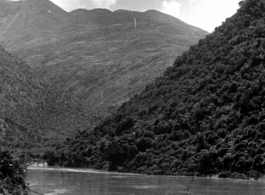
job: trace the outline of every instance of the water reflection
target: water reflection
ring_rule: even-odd
[[[187,187],[191,178],[187,177],[150,176],[133,174],[125,174],[104,172],[82,169],[68,169],[46,168],[35,168],[37,167],[28,169],[28,179],[31,189],[47,195],[125,195],[182,195],[187,194]],[[234,195],[238,194],[243,195],[258,195],[265,194],[265,182],[262,180],[259,181],[243,180],[215,179],[205,178],[196,178],[192,185],[191,194],[196,195]]]

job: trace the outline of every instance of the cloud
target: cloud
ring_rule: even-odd
[[[95,6],[103,8],[108,8],[112,5],[116,3],[116,0],[91,0],[91,1]]]
[[[175,0],[170,0],[169,2],[167,1],[163,1],[163,7],[162,12],[173,16],[178,18],[179,16],[180,18],[180,12],[181,4],[179,3]]]
[[[238,5],[239,0],[200,0],[202,1],[197,1],[195,6],[193,6],[194,10],[190,10],[190,12],[186,14],[186,20],[183,20],[186,22],[192,25],[198,26],[210,32],[212,32],[213,31],[215,27],[221,25],[223,21],[224,22],[226,18],[231,16],[235,13],[239,6]],[[188,14],[191,13],[193,14]]]
[[[75,9],[82,8],[90,9],[99,8],[105,8],[109,9],[110,7],[111,6],[115,4],[117,0],[50,0],[54,3],[67,11],[71,11]]]

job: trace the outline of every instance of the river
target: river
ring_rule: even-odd
[[[157,176],[152,176],[132,174],[113,173],[86,169],[47,168],[37,167],[30,167],[28,170],[28,182],[32,190],[48,195],[187,195],[185,194],[194,195],[260,195],[265,194],[265,180],[238,180],[209,178],[200,178],[196,177],[192,183],[190,190],[187,189],[191,181],[190,177]],[[187,191],[191,191],[188,194]]]

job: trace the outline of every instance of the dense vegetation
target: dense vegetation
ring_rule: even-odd
[[[62,144],[57,146],[56,150],[47,154],[50,165],[57,164],[64,166],[76,166],[91,167],[116,171],[134,172],[152,174],[185,174],[197,172],[204,175],[217,174],[221,177],[257,177],[265,171],[265,84],[265,5],[259,0],[247,0],[240,3],[240,8],[236,14],[227,20],[211,34],[177,58],[173,66],[167,69],[162,77],[157,78],[153,84],[148,85],[142,93],[136,96],[122,106],[114,116],[107,119],[98,126],[90,133],[85,131],[78,134],[73,138],[69,138]]]
[[[21,60],[13,56],[7,52],[0,46],[0,130],[0,146],[7,148],[24,149],[40,148],[44,146],[50,146],[53,141],[63,140],[73,132],[83,128],[89,126],[89,122],[84,112],[78,104],[65,94],[58,93],[55,88],[49,86],[46,82],[42,80],[40,75],[35,72],[26,64]]]
[[[20,164],[19,159],[17,159],[8,152],[6,151],[2,151],[0,148],[0,194],[9,195],[25,195],[29,194],[29,189],[27,185],[26,184],[26,177],[25,170],[26,172],[26,167],[24,167]]]

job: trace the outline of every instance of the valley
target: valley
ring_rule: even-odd
[[[9,4],[20,6],[21,10],[15,15],[10,14],[1,21],[13,21],[0,27],[5,29],[0,38],[0,43],[9,51],[22,59],[41,74],[45,80],[78,100],[89,110],[91,115],[99,120],[114,112],[119,106],[144,89],[145,85],[153,81],[156,77],[161,75],[167,67],[171,66],[176,56],[180,55],[192,45],[205,36],[207,32],[187,24],[171,16],[152,10],[144,12],[137,12],[124,10],[110,11],[105,9],[85,10],[79,9],[68,13],[61,10],[52,3],[44,0],[36,3],[35,0],[31,0],[24,2],[13,2]],[[35,9],[23,10],[29,3]],[[135,29],[134,18],[138,22]]]
[[[116,172],[150,175],[193,176],[213,176],[220,178],[247,179],[257,180],[265,176],[265,99],[265,57],[265,5],[263,0],[246,0],[240,2],[238,11],[210,34],[203,30],[187,24],[176,18],[154,10],[142,12],[123,10],[112,11],[103,9],[65,11],[48,0],[7,1],[0,0],[0,45],[0,86],[0,147],[1,167],[5,170],[11,170],[14,164],[16,172],[0,174],[0,194],[4,190],[29,190],[26,186],[21,158],[26,162],[28,158],[47,162],[49,166],[79,168],[89,168]],[[20,182],[14,182],[12,189],[7,188],[15,173]],[[78,175],[83,177],[85,171]]]

